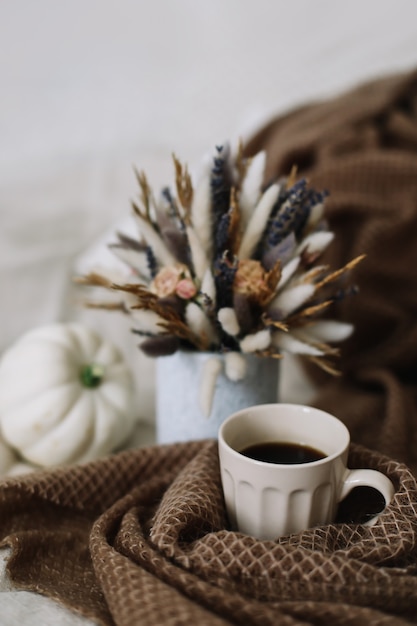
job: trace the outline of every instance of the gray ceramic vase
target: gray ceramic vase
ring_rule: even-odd
[[[178,351],[173,356],[157,358],[156,379],[156,412],[157,442],[161,444],[183,441],[198,440],[217,437],[219,427],[227,416],[243,408],[277,401],[278,377],[278,359],[264,358],[253,355],[245,355],[247,369],[245,377],[237,382],[232,381],[224,374],[224,356],[211,353]],[[206,362],[214,357],[221,360],[222,366],[215,385],[210,414],[206,415],[202,409],[200,397],[203,374]]]

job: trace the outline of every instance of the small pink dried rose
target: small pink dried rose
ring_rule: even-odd
[[[177,283],[176,290],[176,294],[181,298],[186,300],[191,299],[196,295],[197,291],[196,287],[192,280],[188,278],[184,278]]]
[[[197,290],[190,276],[190,273],[187,267],[181,264],[162,268],[155,277],[151,285],[150,290],[160,298],[164,298],[175,294],[184,299],[190,299],[196,295]]]
[[[184,278],[180,280],[175,291],[178,297],[184,300],[190,300],[197,294],[197,289],[193,282],[190,278]]]
[[[174,266],[175,267],[165,267],[160,270],[154,279],[151,285],[151,291],[161,298],[174,294],[179,280],[179,275],[178,268]]]

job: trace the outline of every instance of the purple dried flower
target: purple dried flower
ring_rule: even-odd
[[[158,264],[154,255],[153,250],[150,246],[147,246],[146,251],[146,253],[147,263],[150,275],[154,279],[158,272]]]
[[[221,216],[218,225],[216,235],[214,242],[214,258],[216,259],[223,256],[223,255],[227,250],[227,246],[229,238],[229,229],[231,217],[229,212]]]
[[[267,227],[267,246],[272,247],[280,243],[291,231],[296,232],[298,227],[304,224],[308,217],[310,209],[305,202],[307,196],[306,181],[307,180],[303,179],[299,181],[289,190],[287,198],[275,215],[275,217],[271,217]]]
[[[228,150],[223,146],[216,146],[217,156],[214,157],[213,162],[214,163],[211,174],[211,182],[212,214],[213,218],[212,223],[212,235],[215,246],[218,239],[221,226],[221,222],[224,215],[228,213],[230,206],[230,201],[231,183],[227,160],[228,154]]]
[[[233,285],[238,265],[237,258],[230,261],[226,254],[224,256],[216,260],[214,266],[214,277],[216,289],[216,303],[217,309],[225,307],[232,306],[233,300]]]

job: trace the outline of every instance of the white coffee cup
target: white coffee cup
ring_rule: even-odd
[[[346,465],[350,440],[349,432],[345,425],[334,416],[313,407],[291,404],[266,404],[243,409],[227,418],[219,429],[219,450],[221,477],[227,513],[232,528],[261,539],[274,539],[280,536],[299,532],[311,527],[334,522],[338,504],[354,487],[361,486],[373,487],[381,493],[387,506],[394,495],[394,487],[388,477],[378,471],[367,469],[348,469]],[[267,442],[279,442],[311,447],[322,452],[324,457],[316,461],[290,464],[256,460],[241,453],[249,447]],[[377,520],[374,518],[365,523],[372,525]]]

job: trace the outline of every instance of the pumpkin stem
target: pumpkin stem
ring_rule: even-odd
[[[81,368],[80,374],[80,378],[83,385],[87,388],[94,388],[98,387],[101,383],[104,375],[104,367],[98,364],[93,363],[85,365]]]

